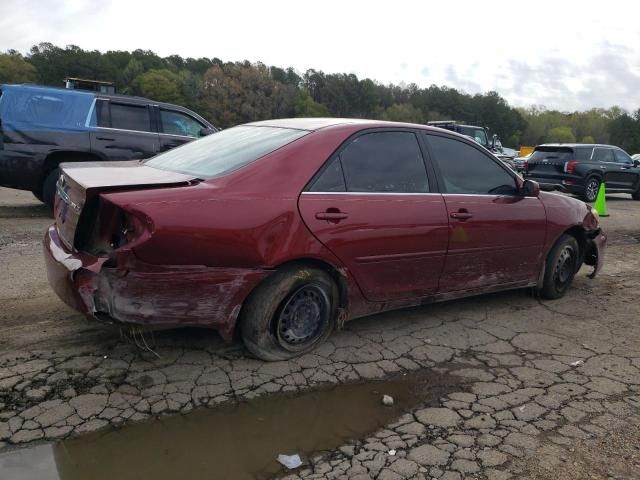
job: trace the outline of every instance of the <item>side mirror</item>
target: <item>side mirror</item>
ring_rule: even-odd
[[[199,133],[200,133],[200,137],[208,136],[209,135],[218,131],[212,128],[202,128]]]
[[[540,187],[537,181],[530,180],[526,179],[523,183],[521,189],[521,194],[526,197],[538,197],[540,192]]]
[[[633,163],[634,167],[640,167],[640,160],[633,160]]]

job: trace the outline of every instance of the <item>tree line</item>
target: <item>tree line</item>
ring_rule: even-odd
[[[303,73],[293,69],[248,62],[226,62],[218,58],[186,58],[176,55],[161,57],[149,50],[109,51],[86,50],[72,45],[62,48],[48,42],[33,46],[26,56],[12,49],[0,55],[0,83],[35,83],[60,87],[65,77],[76,77],[114,82],[118,93],[144,96],[155,100],[183,105],[197,112],[217,126],[224,128],[251,121],[298,116],[331,116],[367,118],[424,123],[433,120],[456,120],[468,124],[487,126],[508,146],[535,145],[546,142],[613,143],[632,153],[640,152],[640,110],[630,113],[618,107],[577,112],[561,112],[536,106],[524,109],[511,107],[497,92],[471,95],[446,86],[419,87],[415,84],[385,85],[368,78],[362,79],[353,74],[331,73],[310,69]]]

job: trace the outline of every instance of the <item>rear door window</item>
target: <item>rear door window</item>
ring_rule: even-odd
[[[360,135],[342,150],[340,157],[348,192],[408,193],[421,193],[429,191],[426,169],[416,135],[412,132],[376,132]]]
[[[593,155],[593,160],[603,162],[611,163],[615,161],[614,157],[613,150],[609,148],[595,148]]]
[[[151,130],[151,125],[149,108],[146,106],[133,105],[116,103],[111,102],[110,108],[111,118],[111,128],[117,129],[150,132]]]
[[[346,186],[341,163],[339,157],[337,157],[332,160],[313,183],[309,190],[311,192],[346,192]]]
[[[434,135],[427,135],[430,151],[432,156],[440,171],[446,193],[455,194],[478,194],[501,195],[512,195],[517,193],[515,178],[503,168],[491,157],[478,149],[458,140]]]

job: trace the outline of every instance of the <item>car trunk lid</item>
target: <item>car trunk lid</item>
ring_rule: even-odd
[[[199,180],[193,176],[154,168],[135,161],[119,162],[89,162],[62,164],[60,176],[56,186],[56,195],[54,212],[57,231],[67,248],[73,251],[75,244],[75,239],[79,224],[86,215],[87,207],[101,192],[123,189],[133,189],[188,185]]]

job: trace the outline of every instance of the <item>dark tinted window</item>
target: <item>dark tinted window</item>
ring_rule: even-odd
[[[145,106],[139,106],[111,103],[111,128],[139,131],[151,131],[150,124],[149,109]]]
[[[467,194],[516,194],[515,179],[490,157],[479,150],[458,140],[428,134],[430,149],[434,159],[439,167],[444,183],[446,193]]]
[[[593,155],[593,160],[603,162],[614,162],[613,150],[608,148],[595,148]]]
[[[359,136],[355,139],[341,152],[340,157],[348,191],[355,192],[394,192],[398,193],[429,192],[425,167],[415,133],[407,132],[377,132]]]
[[[581,161],[586,161],[590,160],[593,152],[593,148],[591,147],[578,147],[574,149],[575,155],[575,159]]]
[[[630,157],[624,152],[620,150],[614,150],[615,160],[618,163],[626,164],[630,164],[633,163]]]
[[[162,130],[163,133],[182,136],[197,137],[201,137],[200,132],[204,125],[203,125],[191,117],[181,112],[165,110],[160,110]]]
[[[320,175],[308,191],[315,192],[342,192],[346,191],[341,164],[339,158],[335,158]]]

